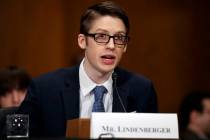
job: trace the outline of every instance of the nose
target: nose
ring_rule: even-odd
[[[12,94],[12,102],[14,106],[19,106],[21,103],[24,97],[22,97],[23,95],[17,91],[15,89]]]
[[[113,49],[115,48],[114,39],[115,38],[110,38],[110,39],[106,46],[108,47],[106,48]]]
[[[17,91],[13,91],[12,96],[12,102],[14,106],[17,106],[18,105],[20,101]]]

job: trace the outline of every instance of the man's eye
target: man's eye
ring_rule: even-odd
[[[108,36],[105,34],[97,34],[97,37],[100,38],[106,38]]]
[[[123,36],[115,36],[115,39],[120,40],[124,40],[125,37]]]

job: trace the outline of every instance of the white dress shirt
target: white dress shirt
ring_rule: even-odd
[[[112,112],[113,92],[112,87],[113,80],[111,75],[108,80],[103,83],[99,85],[95,83],[95,82],[91,80],[85,71],[84,66],[84,58],[80,65],[79,69],[79,73],[80,91],[80,118],[89,118],[91,117],[92,109],[94,101],[94,94],[90,94],[90,92],[96,87],[94,86],[99,86],[103,85],[108,91],[108,93],[104,94],[103,100],[105,111],[106,112]]]

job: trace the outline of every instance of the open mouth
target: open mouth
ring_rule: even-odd
[[[116,57],[112,55],[103,55],[102,57],[101,55],[102,61],[103,63],[107,65],[109,65],[113,64]]]
[[[102,56],[101,57],[101,58],[106,59],[115,59],[115,56],[111,55],[104,55]]]

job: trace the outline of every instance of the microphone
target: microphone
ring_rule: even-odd
[[[112,77],[114,83],[113,86],[114,84],[114,89],[115,89],[119,100],[122,107],[125,113],[127,112],[121,98],[118,91],[117,84],[117,73],[115,72],[113,72]]]

